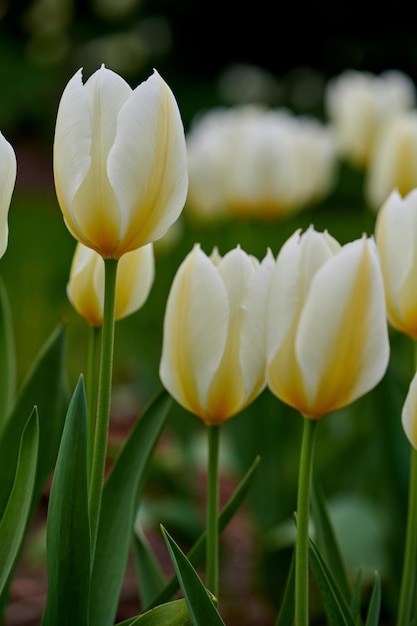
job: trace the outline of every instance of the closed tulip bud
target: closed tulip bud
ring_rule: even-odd
[[[68,298],[78,313],[83,317],[93,326],[101,326],[103,322],[104,290],[105,279],[104,274],[104,260],[98,253],[78,242],[74,255],[67,287]],[[115,305],[115,319],[119,320],[137,311],[145,302],[149,294],[154,278],[154,261],[153,244],[148,244],[138,249],[127,253],[120,259],[117,270]]]
[[[104,258],[118,259],[124,254],[160,238],[176,220],[182,211],[187,191],[187,169],[184,132],[177,104],[171,90],[157,72],[134,90],[116,73],[102,67],[83,84],[80,69],[70,81],[63,92],[57,116],[54,145],[54,173],[57,196],[67,227],[77,240],[96,251]]]
[[[403,407],[401,416],[403,429],[409,441],[414,448],[417,449],[417,372],[411,382]]]
[[[195,245],[178,270],[170,291],[165,312],[163,342],[160,370],[161,379],[165,387],[179,404],[202,419],[207,425],[219,425],[240,411],[255,399],[265,386],[265,364],[264,343],[265,305],[273,257],[269,251],[261,263],[238,247],[221,258],[216,250],[209,258],[201,249],[199,245]]]
[[[348,404],[374,387],[384,375],[388,363],[389,347],[383,285],[376,247],[373,240],[365,237],[342,246],[326,232],[318,233],[312,227],[303,234],[298,231],[285,243],[278,255],[272,275],[266,322],[267,360],[267,380],[270,390],[284,402],[300,411],[304,416],[314,419]]]
[[[403,196],[417,186],[417,111],[413,110],[399,115],[383,128],[376,142],[374,152],[370,161],[366,177],[366,195],[367,201],[372,209],[377,210],[387,198],[393,189],[397,189]]]
[[[15,183],[17,166],[15,154],[11,145],[4,137],[0,132],[0,134],[0,220],[0,257],[2,257],[7,249],[8,239],[8,214],[12,195]]]
[[[412,80],[406,75],[398,71],[391,70],[378,75],[367,72],[348,70],[329,81],[325,95],[326,112],[335,130],[341,156],[354,165],[363,168],[367,166],[373,152],[375,142],[380,132],[391,118],[402,112],[411,109],[415,103],[415,89]]]
[[[385,289],[388,320],[395,329],[417,340],[417,294],[416,290],[417,274],[417,188],[407,194],[403,199],[396,189],[390,195],[377,214],[375,229],[375,238],[379,253]]]

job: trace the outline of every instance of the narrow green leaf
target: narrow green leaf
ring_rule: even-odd
[[[217,609],[193,566],[173,539],[163,527],[161,527],[162,532],[175,569],[180,585],[192,619],[193,626],[217,626],[224,623]]]
[[[368,609],[366,621],[366,626],[378,626],[379,622],[380,613],[381,607],[381,582],[379,573],[375,571],[375,580],[374,585],[369,604]]]
[[[62,327],[58,327],[44,345],[33,365],[18,396],[16,403],[5,422],[1,423],[0,434],[0,511],[4,509],[10,494],[16,469],[20,438],[28,416],[31,412],[34,406],[37,406],[39,417],[39,447],[38,462],[32,507],[32,511],[41,494],[55,462],[63,427],[68,399],[68,394],[64,372],[64,332]]]
[[[309,544],[310,548],[309,552],[311,569],[322,599],[323,603],[329,622],[329,626],[355,626],[355,621],[352,615],[348,604],[336,581],[314,542],[310,539]]]
[[[92,574],[90,612],[90,626],[112,626],[114,621],[132,539],[134,522],[137,512],[139,498],[148,464],[165,425],[172,400],[166,391],[161,391],[136,423],[119,454],[105,483]]]
[[[352,591],[341,552],[337,540],[333,525],[332,524],[323,492],[317,481],[313,481],[312,496],[311,500],[312,508],[312,514],[315,526],[316,536],[316,543],[326,561],[344,596],[346,601],[349,602],[351,597]]]
[[[181,599],[160,605],[146,612],[139,616],[131,618],[120,623],[116,626],[191,626],[192,622],[186,603],[184,599]]]
[[[255,473],[261,458],[257,456],[249,469],[219,514],[219,532],[221,533],[227,526],[240,506],[248,492],[252,483]],[[194,567],[203,561],[205,557],[206,543],[206,531],[204,531],[191,548],[186,556]],[[177,577],[173,576],[159,595],[152,600],[151,604],[145,606],[150,608],[166,602],[173,596],[178,589],[179,585]]]
[[[361,601],[362,583],[364,568],[360,567],[354,583],[351,601],[350,604],[351,611],[357,625],[358,626],[362,625],[361,606]]]
[[[16,362],[14,341],[13,334],[12,318],[7,293],[2,280],[0,279],[0,370],[1,374],[0,379],[0,425],[4,422],[12,407],[14,401],[16,388]]]
[[[80,377],[69,406],[51,488],[47,525],[47,553],[48,589],[46,606],[42,626],[88,626],[88,610],[90,571],[90,535],[88,507],[87,460],[87,411],[83,379]]]
[[[136,528],[136,534],[134,538],[134,555],[140,583],[139,590],[141,602],[141,606],[147,606],[165,587],[167,582],[145,535]]]
[[[295,551],[293,551],[290,567],[287,579],[283,597],[275,625],[276,626],[293,626],[295,611],[295,591],[294,593],[295,585]]]
[[[24,536],[29,516],[35,480],[39,438],[39,425],[36,407],[28,420],[22,434],[15,478],[10,497],[0,523],[0,593],[2,593],[11,573],[21,546]]]

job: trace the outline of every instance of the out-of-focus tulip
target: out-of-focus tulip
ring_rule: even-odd
[[[222,259],[215,249],[209,258],[197,243],[178,269],[171,288],[166,307],[160,373],[163,384],[176,401],[210,425],[219,425],[240,411],[255,399],[265,386],[265,353],[264,348],[265,304],[271,271],[274,263],[272,255],[269,251],[261,263],[238,247],[228,252]]]
[[[321,200],[329,194],[335,184],[337,163],[334,138],[330,128],[311,118],[294,116],[287,110],[270,110],[257,106],[246,105],[229,109],[214,109],[196,119],[187,136],[187,145],[189,180],[189,189],[186,210],[197,218],[214,220],[232,216],[242,217],[275,218],[306,208]]]
[[[411,382],[403,407],[401,416],[403,429],[409,441],[414,448],[417,449],[417,372]]]
[[[171,90],[156,71],[134,90],[116,73],[102,67],[83,84],[80,69],[71,79],[63,92],[57,116],[54,146],[54,173],[57,196],[67,227],[77,240],[96,251],[104,258],[118,259],[127,252],[138,248],[161,237],[178,218],[183,208],[187,191],[187,168],[184,131],[177,104]]]
[[[17,165],[15,153],[10,143],[4,137],[0,132],[0,257],[2,257],[7,249],[8,239],[8,215],[12,194],[15,186]]]
[[[417,186],[417,110],[413,110],[396,117],[382,130],[375,145],[375,149],[367,171],[366,186],[366,197],[371,208],[378,210],[381,205],[387,198],[393,189],[397,189],[403,196]]]
[[[417,294],[416,290],[417,280],[417,188],[410,192],[403,198],[397,190],[393,191],[378,212],[375,227],[375,238],[379,253],[385,289],[388,320],[395,329],[417,340]]]
[[[105,279],[103,258],[92,249],[78,243],[73,258],[67,290],[68,298],[78,313],[86,319],[91,325],[99,327],[103,322],[104,288]],[[154,260],[153,243],[127,253],[120,259],[117,270],[115,308],[115,319],[119,320],[137,311],[145,302],[148,296],[154,280]]]
[[[406,75],[398,71],[391,70],[378,75],[367,72],[348,70],[329,81],[326,88],[325,97],[326,113],[335,130],[340,155],[355,166],[363,168],[367,166],[374,149],[375,142],[380,132],[390,119],[403,112],[412,108],[415,103],[415,88],[411,79]]]
[[[350,403],[374,387],[384,375],[388,363],[389,347],[383,284],[376,246],[373,240],[365,237],[342,246],[326,232],[318,233],[311,226],[303,235],[298,231],[286,241],[278,254],[272,276],[267,312],[266,342],[267,348],[267,379],[270,390],[284,402],[300,411],[304,416],[315,419]]]

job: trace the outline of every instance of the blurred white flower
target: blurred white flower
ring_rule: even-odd
[[[213,109],[195,119],[186,138],[188,159],[189,187],[186,210],[200,218],[213,219],[232,215],[267,218],[277,218],[305,208],[323,199],[334,187],[336,176],[337,156],[334,136],[331,128],[312,118],[296,116],[284,109],[267,109],[253,104],[227,109]]]
[[[325,91],[325,107],[327,116],[336,133],[340,155],[354,165],[361,168],[366,167],[372,154],[377,136],[388,121],[400,113],[410,109],[414,106],[416,99],[415,86],[411,79],[400,71],[392,70],[377,75],[367,72],[348,70],[329,81]]]

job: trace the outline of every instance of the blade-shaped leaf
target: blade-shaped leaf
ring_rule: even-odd
[[[141,602],[141,606],[147,606],[165,587],[167,582],[160,566],[145,535],[136,528],[136,533],[134,539],[134,551],[135,559],[140,585],[139,591]]]
[[[6,291],[2,280],[0,278],[0,370],[1,374],[0,379],[0,425],[4,422],[14,402],[16,382],[16,364],[15,349],[13,335],[12,318]]]
[[[249,469],[219,514],[219,533],[223,531],[231,520],[243,501],[249,490],[253,480],[255,472],[261,459],[258,455]],[[206,543],[206,531],[204,531],[191,548],[187,554],[188,559],[194,567],[202,562],[205,557]],[[153,607],[168,601],[175,593],[178,589],[179,585],[177,577],[173,576],[169,581],[158,597],[153,599],[151,604],[146,606],[148,608]]]
[[[165,425],[172,400],[166,391],[161,391],[134,426],[113,466],[104,486],[102,504],[92,574],[90,613],[90,626],[111,626],[114,622],[119,596],[123,581],[130,547],[132,539],[134,520],[137,512],[139,496],[144,480],[145,473],[156,445]]]
[[[128,619],[118,624],[117,626],[191,626],[192,622],[186,603],[184,599],[181,599],[160,605],[146,612],[139,616]]]
[[[42,626],[83,626],[88,624],[88,611],[90,568],[90,535],[88,507],[87,460],[87,412],[83,379],[80,377],[69,406],[52,483],[48,510],[47,531],[47,548],[48,594]]]
[[[193,566],[173,539],[163,527],[161,527],[162,532],[175,569],[180,585],[192,619],[193,626],[218,626],[224,623],[217,609]]]
[[[366,626],[378,626],[379,622],[380,613],[381,607],[381,582],[379,573],[375,571],[375,580],[373,590],[371,596],[367,614],[366,622]]]
[[[361,610],[361,601],[362,583],[364,568],[360,566],[358,573],[354,582],[352,596],[350,604],[352,614],[358,626],[362,623]]]
[[[292,626],[294,622],[295,608],[295,551],[293,551],[291,562],[282,601],[275,625],[276,626]]]
[[[39,438],[39,425],[37,412],[35,408],[27,422],[22,434],[14,483],[8,503],[0,522],[0,593],[2,593],[15,563],[24,535],[30,511],[35,480]]]
[[[355,626],[355,621],[351,613],[350,608],[345,599],[337,583],[314,542],[310,538],[309,548],[310,563],[314,578],[318,587],[329,622],[329,626]]]
[[[325,559],[328,566],[337,582],[340,589],[344,595],[346,601],[349,602],[352,594],[351,586],[348,578],[345,566],[330,517],[323,492],[317,481],[313,481],[313,485],[311,502],[312,508],[312,514],[315,526],[317,546]]]
[[[38,461],[32,509],[42,493],[47,479],[55,462],[63,427],[68,399],[68,393],[64,372],[64,329],[60,326],[49,338],[41,350],[28,375],[14,407],[10,413],[6,422],[2,424],[0,432],[0,511],[4,509],[10,494],[16,469],[20,438],[26,421],[34,406],[38,407],[39,421],[39,448]]]

